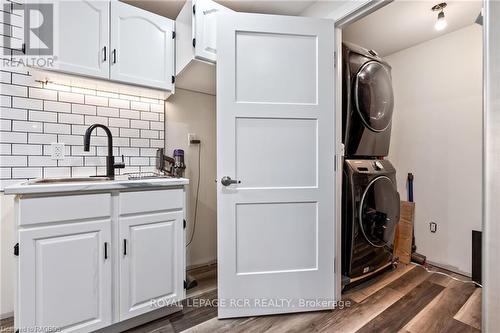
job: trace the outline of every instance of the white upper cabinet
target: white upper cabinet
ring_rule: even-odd
[[[220,12],[231,12],[233,11],[211,0],[198,0],[193,2],[194,8],[194,31],[195,39],[194,43],[195,47],[195,57],[207,61],[216,62],[217,49],[216,38],[217,16],[216,14]]]
[[[52,67],[44,67],[40,69],[109,80],[168,91],[172,91],[175,72],[174,36],[175,22],[167,18],[118,1],[92,0],[69,0],[62,1],[52,0],[54,11],[54,26],[53,31],[55,60]],[[43,30],[41,39],[35,39],[32,46],[43,50],[43,40],[50,40],[50,36],[44,36],[50,32]]]
[[[54,41],[54,54],[57,58],[54,62],[54,69],[61,71],[108,79],[109,75],[108,51],[109,49],[109,9],[110,3],[107,1],[93,1],[79,0],[77,1],[60,1],[54,2]]]
[[[219,13],[234,11],[221,5],[211,0],[188,0],[184,5],[176,20],[176,86],[192,90],[211,94],[215,94],[215,68],[214,64],[217,58],[217,46],[216,37],[217,17]]]
[[[111,5],[111,19],[110,76],[112,80],[169,90],[173,87],[172,79],[174,67],[174,41],[173,37],[174,21],[121,2],[113,1]]]

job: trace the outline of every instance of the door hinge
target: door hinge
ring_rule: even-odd
[[[172,76],[171,79],[171,83],[174,84],[175,82],[175,76]]]
[[[172,39],[175,39],[176,37],[176,32],[174,31],[172,31]]]
[[[13,252],[15,256],[19,256],[19,243],[16,243],[14,246],[14,250]]]
[[[185,229],[187,225],[186,219],[183,219],[183,228]]]
[[[195,47],[196,45],[196,40],[194,37],[192,41],[192,46]]]
[[[334,68],[337,68],[337,53],[338,52],[334,51]]]
[[[183,282],[184,289],[187,289],[187,282],[185,279]]]
[[[194,4],[193,7],[193,14],[196,14],[196,9]]]

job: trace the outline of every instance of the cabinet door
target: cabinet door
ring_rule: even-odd
[[[18,323],[20,328],[31,328],[38,327],[46,329],[50,327],[57,328],[65,332],[89,332],[111,324],[111,261],[104,255],[111,252],[109,247],[111,230],[110,219],[96,221],[76,222],[60,225],[38,227],[19,231],[19,241],[20,247],[18,279],[19,301],[18,307],[19,311]]]
[[[114,0],[111,4],[111,51],[110,58],[111,62],[110,73],[111,79],[127,83],[148,86],[165,90],[172,90],[172,79],[174,67],[174,41],[173,37],[174,21],[169,19]]]
[[[109,78],[109,1],[96,1],[77,0],[73,1],[54,1],[54,52],[56,59],[54,62],[54,69],[57,70],[77,74],[102,78]]]
[[[194,15],[195,55],[196,57],[207,61],[216,62],[217,47],[216,40],[217,12],[233,12],[232,10],[217,3],[211,0],[197,0],[192,4],[195,6]]]
[[[176,212],[158,213],[121,217],[119,221],[119,231],[121,247],[120,274],[120,321],[158,308],[167,305],[171,302],[182,299],[183,295],[183,283],[184,279],[183,258],[184,245],[183,238],[183,212]]]

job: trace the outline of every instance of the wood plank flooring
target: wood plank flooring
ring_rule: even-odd
[[[334,332],[377,333],[381,332],[394,333],[453,333],[457,332],[472,333],[480,332],[481,314],[481,289],[469,283],[463,283],[442,275],[428,273],[421,267],[400,264],[397,269],[385,273],[349,290],[343,294],[343,299],[351,301],[351,306],[331,311],[218,320],[217,315],[217,308],[213,306],[192,307],[193,302],[206,302],[217,298],[216,279],[216,266],[205,267],[189,272],[198,280],[199,286],[189,291],[184,310],[174,314],[128,331],[128,333],[213,332]],[[1,332],[7,332],[12,323],[8,320],[2,320],[0,328]],[[463,280],[465,277],[453,274]]]

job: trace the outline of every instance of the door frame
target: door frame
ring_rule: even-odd
[[[500,157],[499,153],[500,121],[500,106],[498,102],[500,98],[500,60],[497,55],[500,50],[500,42],[498,38],[498,33],[493,33],[500,28],[500,21],[496,18],[500,13],[500,3],[495,1],[483,0],[483,182],[482,186],[483,194],[483,205],[482,268],[482,281],[483,285],[482,298],[482,331],[491,333],[500,327],[500,318],[497,314],[500,310],[500,303],[498,299],[500,288],[497,282],[500,276],[500,268],[498,254],[500,247],[498,240],[500,236],[500,226],[496,217],[500,215],[500,208],[497,202],[500,191]]]
[[[342,29],[348,25],[368,15],[392,2],[394,0],[372,0],[362,4],[357,8],[346,13],[339,18],[335,19],[335,30],[334,34],[335,38],[334,45],[335,55],[334,59],[335,63],[335,76],[334,80],[335,98],[335,139],[336,143],[335,164],[336,175],[335,180],[334,206],[336,207],[335,214],[335,239],[335,261],[334,265],[336,274],[335,273],[334,289],[337,296],[337,301],[341,301],[342,281],[342,267],[341,263],[342,249],[341,225],[342,217],[342,189],[344,153],[344,146],[342,143],[342,58]]]

